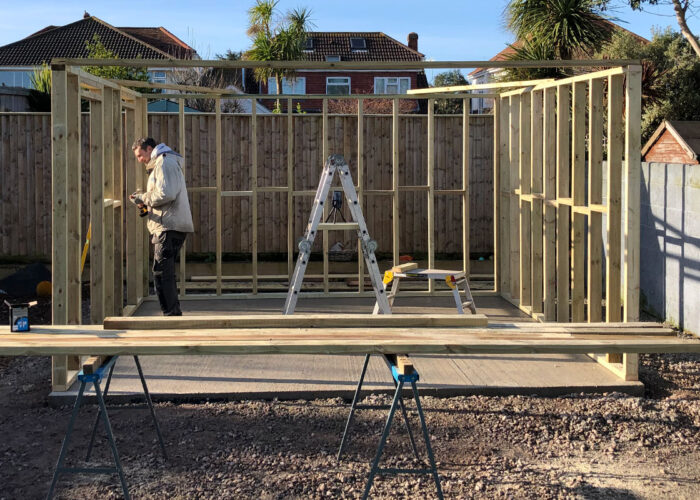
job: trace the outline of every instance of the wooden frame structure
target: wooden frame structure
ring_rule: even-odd
[[[641,66],[632,64],[550,82],[535,83],[525,88],[502,93],[496,101],[496,133],[500,152],[495,159],[496,191],[495,216],[499,227],[495,233],[496,291],[521,309],[542,321],[573,322],[633,322],[639,319],[639,267],[641,140]],[[637,354],[616,354],[597,358],[626,380],[637,380]]]
[[[399,100],[419,98],[415,95],[367,96],[330,96],[334,99],[358,99],[357,178],[359,197],[384,196],[392,200],[392,254],[394,266],[399,263],[399,192],[425,193],[427,200],[428,268],[435,264],[435,196],[454,195],[462,197],[462,239],[464,268],[469,273],[469,98],[495,98],[494,141],[494,291],[481,293],[502,295],[525,311],[547,321],[584,321],[584,303],[588,297],[588,321],[601,320],[602,288],[593,277],[602,276],[602,239],[590,236],[602,232],[602,214],[607,214],[606,298],[606,316],[606,321],[634,321],[638,315],[639,285],[639,166],[640,71],[636,61],[543,61],[363,63],[120,60],[119,65],[143,67],[291,67],[297,69],[390,69],[529,66],[614,67],[605,71],[557,81],[532,81],[502,85],[503,94],[471,93],[482,88],[447,89],[450,99],[464,99],[462,122],[462,186],[458,189],[437,189],[434,180],[435,99],[447,97],[438,89],[418,94],[427,101],[427,177],[424,185],[399,186]],[[53,60],[52,137],[53,241],[53,324],[81,324],[80,229],[80,100],[90,102],[90,141],[91,297],[90,322],[99,323],[106,316],[131,314],[148,296],[148,235],[135,210],[122,211],[124,194],[145,186],[145,176],[138,167],[122,169],[123,159],[131,157],[130,144],[133,138],[148,135],[147,96],[126,86],[178,89],[167,98],[179,99],[181,153],[185,156],[184,98],[243,99],[274,99],[278,96],[242,95],[209,88],[103,80],[82,71],[81,66],[113,66],[115,60]],[[214,294],[189,296],[198,299],[259,297],[259,279],[287,280],[293,271],[295,227],[288,216],[287,275],[259,275],[256,224],[252,224],[252,276],[222,277],[221,202],[223,197],[247,197],[251,202],[251,220],[257,221],[257,198],[265,193],[286,193],[288,214],[293,211],[295,197],[313,197],[315,190],[294,190],[293,155],[287,155],[287,186],[258,186],[258,148],[251,147],[250,190],[224,191],[221,183],[222,159],[217,153],[215,186],[197,186],[188,191],[214,193],[216,212],[216,275],[208,278]],[[392,189],[372,190],[363,187],[363,99],[392,100]],[[608,128],[615,137],[608,137],[608,171],[620,174],[625,152],[626,205],[622,209],[621,175],[609,175],[606,206],[602,199],[601,173],[604,94],[607,98]],[[328,95],[284,95],[288,131],[294,128],[293,102],[304,99],[323,100],[322,158],[328,156]],[[64,390],[72,383],[81,361],[78,356],[60,356],[53,360],[53,389]],[[357,292],[335,292],[339,295],[365,295],[363,262],[359,259],[357,274],[329,274],[328,237],[324,240],[323,290],[308,295],[328,295],[331,279],[359,277]],[[250,279],[252,294],[224,294],[225,279]],[[585,188],[586,117],[590,137],[601,137],[601,142],[591,141],[588,195]],[[623,377],[635,377],[636,357],[622,356]],[[252,106],[250,129],[253,145],[264,131],[259,129],[256,108]],[[221,110],[216,105],[216,151],[222,148]],[[419,295],[440,293],[430,281],[428,290],[405,292]],[[292,133],[287,134],[288,152],[297,147]],[[621,257],[623,219],[626,256]],[[569,113],[569,92],[573,92],[574,112]],[[181,258],[180,276],[185,277],[185,258]],[[187,285],[181,278],[180,291],[184,297]],[[588,259],[584,258],[584,241],[588,240]],[[566,314],[570,292],[572,315]],[[587,294],[582,285],[587,275],[589,284]],[[533,234],[533,238],[520,239],[521,234]]]

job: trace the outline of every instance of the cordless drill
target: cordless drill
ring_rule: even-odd
[[[139,217],[144,217],[148,215],[148,210],[144,204],[141,198],[142,191],[138,190],[129,196],[130,201],[135,204],[139,212]]]

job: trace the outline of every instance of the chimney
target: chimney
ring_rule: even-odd
[[[91,17],[91,15],[86,11],[84,11],[84,14],[83,19],[85,19]]]
[[[408,40],[407,44],[409,48],[418,51],[418,34],[414,32],[412,32],[408,34]]]

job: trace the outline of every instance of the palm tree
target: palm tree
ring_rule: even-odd
[[[592,55],[611,34],[611,27],[602,11],[604,3],[599,0],[512,0],[504,10],[505,26],[514,33],[518,40],[529,41],[534,44],[551,47],[554,55],[560,59],[571,59],[573,55]]]
[[[506,60],[531,61],[552,60],[557,58],[554,49],[550,44],[539,42],[531,39],[508,45],[514,51],[506,57]],[[552,78],[560,78],[566,75],[564,68],[526,68],[514,67],[506,69],[503,81],[517,81]]]
[[[276,9],[279,0],[257,0],[256,4],[248,10],[249,20],[248,34],[253,40],[252,47],[244,54],[247,59],[259,61],[290,61],[302,59],[308,29],[311,25],[310,17],[311,11],[305,8],[299,8],[288,12],[277,21],[278,16]],[[282,93],[282,79],[294,77],[294,71],[268,68],[255,68],[256,79],[260,82],[266,82],[270,78],[274,77],[276,82],[278,95]],[[276,109],[280,110],[280,100],[277,101]]]

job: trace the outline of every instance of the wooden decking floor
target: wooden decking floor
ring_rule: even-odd
[[[333,397],[351,398],[362,367],[363,356],[294,355],[236,356],[152,356],[140,358],[152,397],[159,400],[246,399],[309,399]],[[444,396],[480,394],[497,395],[513,394],[550,396],[583,392],[622,392],[634,395],[643,394],[643,385],[639,382],[624,382],[585,355],[416,355],[412,357],[421,377],[420,384],[422,394]],[[272,313],[282,311],[283,299],[253,299],[249,300],[186,300],[182,302],[183,314]],[[297,312],[350,313],[371,313],[373,301],[359,298],[325,299],[301,298],[297,307]],[[142,390],[133,359],[122,357],[117,364],[109,393],[119,399],[133,399]],[[452,297],[399,297],[393,310],[398,313],[440,312],[455,313]],[[479,312],[488,315],[490,323],[530,319],[506,301],[497,297],[476,297]],[[393,384],[383,359],[374,355],[370,361],[364,386],[364,392],[393,392]],[[160,315],[157,302],[146,302],[135,312],[138,317]],[[69,392],[52,394],[52,403],[65,402],[75,397],[77,383]]]

